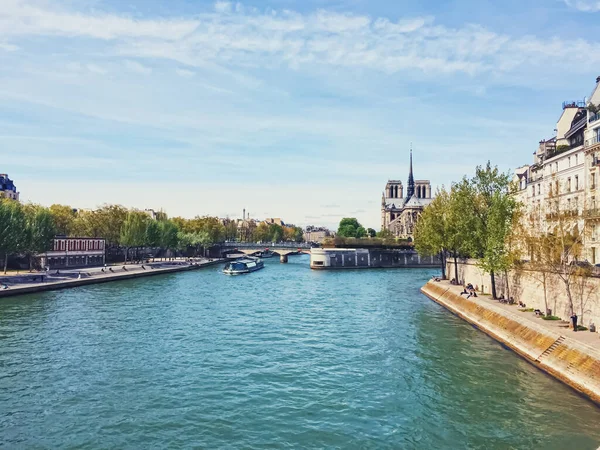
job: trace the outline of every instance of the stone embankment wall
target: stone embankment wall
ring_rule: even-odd
[[[493,338],[502,343],[541,369],[567,384],[600,405],[600,351],[522,318],[515,314],[492,305],[485,305],[462,296],[447,283],[429,282],[420,290],[427,296],[475,326]]]
[[[498,295],[503,294],[506,298],[511,297],[526,304],[528,308],[546,310],[546,304],[544,298],[543,273],[528,270],[510,271],[508,277],[509,283],[507,292],[506,279],[503,274],[496,275],[496,286]],[[589,277],[583,284],[575,276],[571,289],[574,309],[579,317],[579,323],[587,327],[592,323],[600,327],[600,278]],[[552,309],[552,314],[568,320],[571,315],[570,306],[563,281],[556,275],[546,274],[546,292],[547,308]],[[470,283],[477,286],[481,292],[491,293],[491,285],[490,276],[478,267],[474,259],[458,263],[459,284]],[[446,276],[450,279],[455,278],[455,270],[453,260],[448,260]]]
[[[415,268],[419,267],[428,268],[440,268],[441,264],[438,258],[429,256],[423,258],[413,250],[402,250],[378,248],[369,249],[353,248],[355,249],[333,248],[313,248],[311,251],[311,258],[310,267],[313,269],[356,269],[379,268]]]
[[[0,298],[7,297],[64,289],[96,284],[146,277],[179,272],[195,270],[214,265],[221,264],[223,260],[217,260],[196,265],[182,265],[171,267],[151,269],[129,273],[122,273],[106,274],[78,279],[78,278],[55,282],[48,282],[31,285],[21,286],[15,286],[5,290],[0,290]]]

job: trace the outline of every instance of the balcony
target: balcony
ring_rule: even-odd
[[[563,101],[562,107],[563,109],[571,107],[580,108],[584,108],[587,106],[586,105],[585,101],[565,101],[564,103]]]
[[[590,208],[592,209],[588,209],[584,210],[584,217],[587,219],[595,219],[600,218],[600,208]]]
[[[579,213],[577,209],[569,209],[558,212],[547,213],[546,215],[546,219],[549,220],[554,220],[571,218],[578,217]]]
[[[589,117],[589,122],[587,123],[592,123],[597,121],[600,120],[600,112],[595,114],[594,114]]]
[[[600,144],[600,134],[597,135],[585,141],[585,146],[589,148],[594,146]]]

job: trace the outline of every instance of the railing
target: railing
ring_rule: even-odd
[[[586,139],[585,145],[586,147],[590,147],[600,143],[600,134],[597,135],[587,140]]]
[[[600,120],[600,112],[598,113],[596,113],[590,116],[589,121],[589,123],[592,123],[596,121]]]
[[[599,218],[600,216],[600,208],[594,208],[592,209],[588,209],[584,210],[584,217],[590,219],[595,218]]]
[[[558,212],[548,213],[546,215],[546,219],[551,220],[562,218],[566,218],[577,217],[579,216],[579,213],[577,209],[572,209],[574,210],[566,210]]]
[[[300,248],[307,249],[312,247],[309,243],[283,242],[277,243],[278,242],[273,242],[258,244],[260,243],[235,242],[227,242],[220,244],[222,247],[239,248],[252,248],[250,249],[259,248],[266,248],[270,247],[279,248]]]
[[[562,108],[564,109],[568,107],[573,107],[582,108],[586,107],[586,105],[585,101],[565,101],[564,103],[563,101]]]

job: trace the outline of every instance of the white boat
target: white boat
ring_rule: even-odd
[[[247,257],[226,264],[222,272],[229,275],[237,275],[244,274],[256,271],[265,267],[263,261],[258,258],[251,258]]]

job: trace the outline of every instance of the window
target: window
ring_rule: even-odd
[[[555,165],[555,170],[557,173],[558,169],[558,162],[556,162]]]
[[[568,167],[571,167],[571,157],[568,157]]]
[[[571,179],[570,176],[567,180],[567,192],[571,192]]]
[[[532,185],[532,196],[535,196],[535,185]]]
[[[550,183],[548,183],[548,195],[551,196],[552,194],[552,184]]]
[[[537,186],[538,189],[537,190],[538,195],[540,195],[541,191],[541,187],[539,183]]]
[[[555,182],[555,190],[556,192],[554,193],[559,194],[559,182],[557,179]]]
[[[575,155],[575,165],[579,164],[578,163],[578,155]]]
[[[575,190],[578,190],[579,188],[579,184],[578,175],[575,175]]]
[[[596,183],[596,173],[591,173],[591,177],[590,182],[591,180],[591,185],[590,189],[595,189]]]
[[[596,209],[596,201],[595,197],[591,197],[591,209]]]

